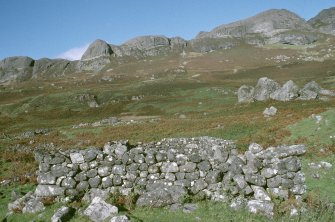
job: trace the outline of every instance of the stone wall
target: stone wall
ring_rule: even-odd
[[[298,203],[306,191],[304,180],[304,175],[301,171],[301,163],[297,156],[305,153],[305,147],[301,145],[283,146],[264,149],[258,144],[251,144],[245,154],[238,154],[235,142],[209,137],[201,137],[197,138],[187,138],[165,139],[159,142],[131,146],[125,141],[109,142],[102,148],[92,148],[80,150],[56,151],[52,153],[39,151],[34,155],[39,163],[38,179],[38,185],[35,192],[36,196],[65,196],[70,197],[82,195],[90,190],[101,189],[112,193],[117,191],[124,195],[134,193],[138,194],[137,205],[144,206],[161,207],[183,202],[188,198],[207,199],[226,202],[235,208],[247,207],[251,212],[261,212],[269,215],[273,215],[274,203],[274,198],[284,200],[294,197]]]

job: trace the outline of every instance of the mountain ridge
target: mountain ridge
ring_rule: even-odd
[[[201,32],[191,40],[186,40],[180,37],[167,37],[163,35],[155,35],[139,36],[131,39],[120,45],[115,45],[108,43],[104,40],[98,39],[91,43],[88,48],[82,56],[80,60],[73,61],[54,59],[43,59],[35,60],[26,56],[16,56],[6,58],[0,61],[0,83],[8,82],[18,80],[27,80],[41,76],[57,76],[72,72],[81,72],[89,71],[97,72],[103,69],[107,65],[121,58],[125,58],[129,57],[139,59],[152,56],[165,55],[172,53],[180,54],[186,51],[201,52],[209,52],[214,50],[231,48],[241,44],[258,45],[273,44],[275,43],[293,45],[307,45],[316,42],[324,35],[332,34],[335,35],[335,7],[323,10],[308,22],[294,13],[285,9],[271,9],[257,14],[251,17],[231,23],[218,26],[208,32]],[[22,66],[25,62],[32,60],[31,64]]]

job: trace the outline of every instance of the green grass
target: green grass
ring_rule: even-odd
[[[335,141],[329,137],[335,136],[335,109],[331,109],[327,111],[319,114],[314,114],[322,117],[321,122],[317,123],[316,119],[311,116],[310,117],[296,123],[292,125],[288,126],[288,130],[292,133],[290,139],[293,141],[299,138],[299,137],[303,137],[307,138],[308,142],[314,144],[321,145],[330,144]]]

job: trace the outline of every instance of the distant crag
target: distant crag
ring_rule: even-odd
[[[193,39],[188,41],[180,37],[174,37],[170,38],[162,35],[150,35],[137,37],[128,41],[121,45],[116,45],[110,44],[103,40],[95,40],[88,48],[79,61],[69,61],[62,59],[49,59],[45,58],[37,60],[27,57],[18,56],[6,58],[0,62],[0,83],[5,83],[19,81],[24,81],[36,78],[58,77],[72,73],[91,72],[98,72],[103,71],[106,66],[111,67],[123,60],[127,61],[127,58],[136,59],[141,59],[153,56],[163,56],[171,54],[180,54],[186,52],[210,52],[214,50],[223,50],[232,48],[242,44],[258,45],[273,44],[275,43],[293,45],[307,45],[315,42],[329,34],[335,34],[334,15],[335,8],[332,8],[321,11],[318,15],[307,22],[302,18],[292,12],[282,9],[281,10],[275,9],[266,11],[249,18],[239,21],[219,26],[208,32],[201,32]]]

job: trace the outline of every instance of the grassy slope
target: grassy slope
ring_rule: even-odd
[[[331,184],[334,171],[322,171],[321,179],[317,181],[311,177],[313,173],[307,166],[308,162],[324,159],[335,164],[329,137],[333,132],[335,103],[333,99],[327,102],[311,101],[276,102],[272,101],[249,104],[237,104],[235,92],[241,84],[255,85],[259,77],[267,76],[281,83],[291,79],[301,86],[312,79],[329,89],[335,89],[335,65],[333,61],[317,62],[302,62],[294,60],[280,63],[265,59],[284,54],[293,58],[314,49],[291,48],[285,49],[276,47],[263,49],[244,46],[239,48],[200,55],[190,54],[184,58],[174,56],[153,58],[119,65],[101,74],[75,74],[56,80],[48,79],[18,84],[13,88],[0,88],[0,131],[9,135],[9,139],[1,136],[0,149],[19,143],[26,144],[52,143],[67,148],[77,147],[79,143],[83,146],[95,145],[100,146],[109,140],[128,139],[133,143],[140,141],[148,142],[166,137],[199,136],[207,135],[235,140],[242,152],[250,142],[257,142],[266,147],[283,143],[304,142],[311,150],[304,160],[304,168],[306,172],[309,189],[325,198],[326,194],[333,191]],[[199,210],[193,214],[173,213],[167,211],[138,209],[132,212],[133,216],[146,221],[174,221],[189,221],[197,217],[204,218],[209,221],[227,217],[239,220],[248,221],[262,220],[257,216],[251,216],[246,213],[237,214],[222,205],[202,203]],[[9,150],[0,154],[1,179],[34,171],[36,167],[30,153],[13,152]],[[130,119],[134,116],[159,116],[161,120],[157,122],[145,122],[140,124],[78,129],[73,129],[72,125],[100,120],[111,116]],[[14,140],[14,135],[41,127],[53,128],[53,132],[45,136],[37,136],[31,139]],[[89,93],[97,95],[101,107],[93,109],[75,99],[80,93]],[[323,112],[329,123],[319,130],[315,132],[315,123],[309,116]],[[268,121],[262,115],[263,110],[272,105],[277,106],[279,114]],[[327,145],[327,159],[315,148]],[[171,71],[183,65],[187,73],[175,73]],[[145,95],[141,101],[129,100],[134,95]],[[102,76],[111,76],[114,80],[110,82],[100,80]],[[5,205],[8,201],[8,192],[4,190],[5,196],[2,203]],[[11,221],[18,221],[26,216],[14,216]],[[54,208],[47,210],[45,218],[51,214]],[[186,115],[186,119],[179,119],[180,114]],[[318,215],[312,214],[310,220]],[[311,152],[318,152],[315,157]],[[80,222],[83,218],[74,219]],[[330,200],[335,201],[331,195]]]

